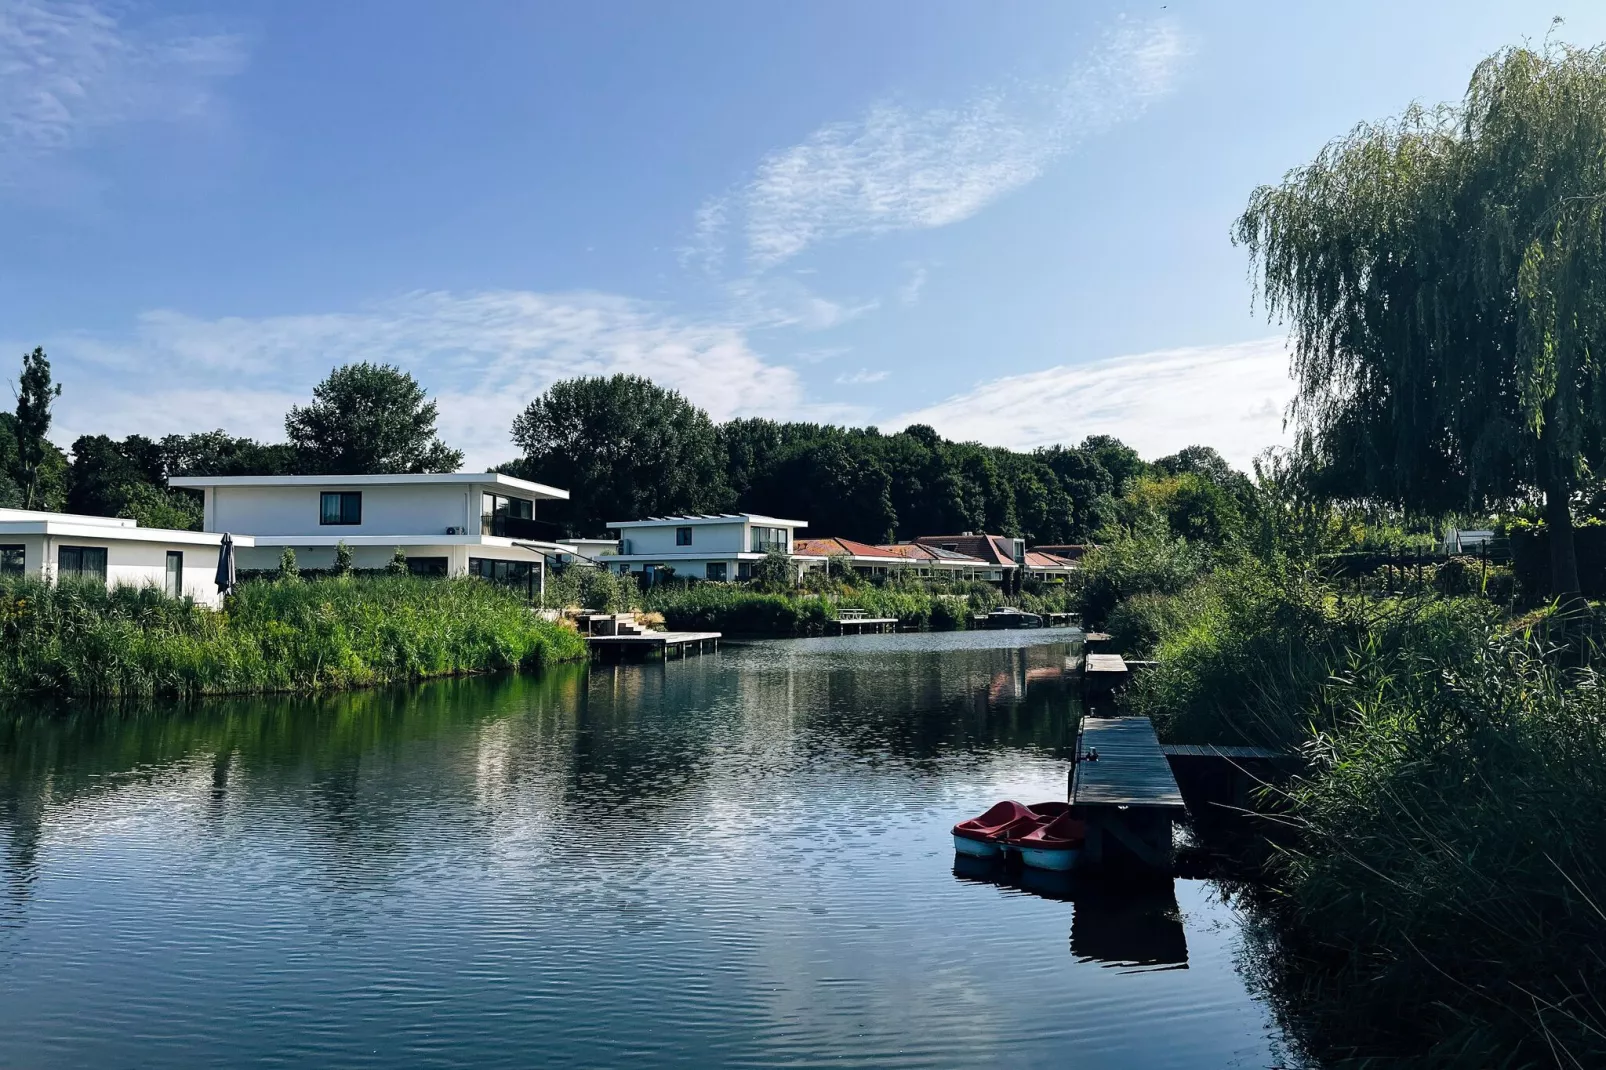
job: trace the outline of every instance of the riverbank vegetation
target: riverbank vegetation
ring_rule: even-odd
[[[334,690],[452,675],[538,667],[585,656],[584,640],[572,630],[539,618],[519,595],[479,581],[388,576],[250,582],[242,585],[219,612],[168,597],[153,588],[106,588],[98,583],[63,582],[53,586],[28,578],[0,578],[0,698],[109,699]]]
[[[1167,741],[1265,745],[1299,752],[1303,770],[1288,786],[1265,793],[1280,847],[1269,862],[1260,981],[1303,1053],[1325,1066],[1594,1066],[1606,1061],[1606,796],[1606,684],[1598,670],[1603,611],[1583,599],[1577,532],[1602,522],[1606,379],[1598,362],[1606,175],[1594,163],[1606,149],[1606,51],[1506,51],[1481,65],[1461,106],[1358,128],[1278,186],[1257,190],[1236,232],[1254,258],[1271,311],[1293,324],[1296,449],[1265,461],[1235,497],[1238,523],[1183,532],[1134,494],[1124,496],[1124,528],[1089,556],[1078,596],[1089,623],[1106,625],[1122,650],[1154,658],[1121,699],[1126,711],[1151,716]],[[1548,567],[1511,569],[1504,557],[1418,560],[1388,552],[1456,520],[1506,536],[1542,530]]]

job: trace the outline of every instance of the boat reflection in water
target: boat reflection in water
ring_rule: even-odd
[[[1172,879],[1134,881],[1008,866],[995,860],[955,855],[953,875],[962,882],[990,884],[1005,889],[1073,904],[1070,951],[1080,961],[1133,971],[1187,969],[1187,942]]]

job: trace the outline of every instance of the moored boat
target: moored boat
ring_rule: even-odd
[[[1006,835],[1005,844],[1009,850],[1018,854],[1023,864],[1033,868],[1057,871],[1067,871],[1076,867],[1086,838],[1086,825],[1068,809],[1051,819],[1032,828]]]
[[[952,830],[956,852],[980,858],[998,857],[1002,852],[1001,842],[1008,836],[1027,832],[1039,825],[1042,819],[1026,806],[1016,801],[1006,800],[996,804],[981,815],[955,825]]]

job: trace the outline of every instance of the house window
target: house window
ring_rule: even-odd
[[[361,525],[362,497],[361,492],[325,492],[321,494],[320,515],[320,524],[325,525]]]
[[[724,582],[727,578],[727,564],[723,562],[709,562],[706,566],[706,578],[711,581]]]
[[[692,544],[692,533],[693,529],[690,527],[678,527],[676,530],[676,546],[688,546]]]
[[[443,556],[435,557],[409,557],[407,561],[408,571],[411,575],[429,577],[444,577],[448,575],[448,558]]]
[[[493,494],[482,494],[482,534],[516,538],[537,538],[533,530],[534,500]]]
[[[179,551],[167,551],[166,555],[165,582],[164,588],[167,595],[175,599],[183,597],[183,553]]]
[[[764,553],[773,550],[784,552],[789,552],[787,529],[778,527],[753,526],[751,530],[751,546],[752,552]]]
[[[743,582],[751,581],[752,572],[751,563],[746,561],[738,562],[737,571],[737,580]]]
[[[26,563],[25,546],[18,544],[0,545],[0,575],[21,575],[25,571]]]
[[[105,582],[107,574],[107,549],[99,547],[60,546],[58,553],[58,578],[73,579],[93,579]]]

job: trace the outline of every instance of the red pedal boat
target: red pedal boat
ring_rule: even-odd
[[[985,858],[998,857],[1002,852],[1001,841],[1010,834],[1022,834],[1042,824],[1043,818],[1021,803],[1013,801],[1003,801],[996,804],[980,816],[955,825],[952,830],[956,853]]]
[[[1005,846],[1019,854],[1024,865],[1039,869],[1062,871],[1071,870],[1076,866],[1085,842],[1086,824],[1067,809],[1052,819],[1029,829],[1018,829],[1004,836]]]

